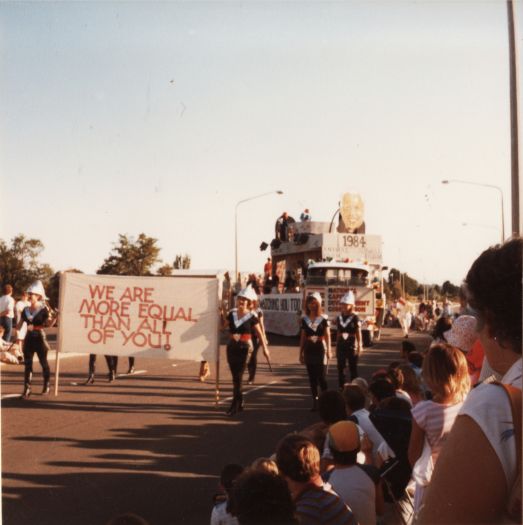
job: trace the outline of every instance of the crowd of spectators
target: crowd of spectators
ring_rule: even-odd
[[[323,392],[318,403],[319,422],[299,432],[285,436],[275,445],[272,458],[259,460],[241,472],[228,488],[222,478],[226,501],[218,504],[213,511],[212,525],[278,523],[321,524],[359,523],[363,525],[387,524],[489,522],[508,515],[519,522],[521,507],[521,462],[517,457],[517,439],[521,445],[521,430],[511,404],[521,407],[521,238],[485,251],[473,265],[465,282],[467,302],[459,316],[444,308],[432,327],[433,342],[427,352],[419,352],[412,340],[403,340],[397,359],[373,374],[369,381],[359,377],[341,390]],[[216,521],[219,508],[227,510],[226,520]],[[493,380],[505,386],[509,396]]]

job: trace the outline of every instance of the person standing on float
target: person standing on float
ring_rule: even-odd
[[[49,311],[44,302],[46,298],[45,291],[41,281],[36,281],[27,290],[30,305],[23,309],[17,328],[20,329],[25,321],[27,328],[27,332],[23,349],[25,371],[24,372],[24,390],[22,396],[26,400],[31,394],[31,386],[33,370],[33,362],[34,354],[37,354],[43,373],[44,384],[43,386],[42,395],[47,395],[50,391],[50,368],[47,360],[47,356],[49,349],[44,329],[49,323]]]
[[[350,381],[358,377],[357,364],[362,348],[361,321],[354,311],[355,299],[353,291],[350,291],[344,295],[340,301],[341,312],[336,321],[337,332],[336,339],[336,352],[339,388],[343,389],[345,381],[344,369],[348,361],[350,377]]]
[[[318,391],[318,385],[322,392],[327,391],[326,370],[327,361],[331,358],[331,341],[328,317],[322,313],[321,305],[322,301],[321,296],[317,291],[307,296],[305,304],[305,314],[302,318],[301,325],[300,348],[299,359],[301,363],[306,365],[313,401],[311,411],[317,411]]]
[[[251,311],[252,301],[257,299],[256,292],[250,287],[246,287],[238,293],[236,300],[237,307],[231,310],[227,315],[226,319],[228,323],[230,335],[230,339],[226,347],[227,357],[227,361],[232,375],[233,387],[233,399],[231,405],[226,413],[229,417],[244,409],[242,390],[242,381],[248,357],[253,348],[252,343],[252,333],[254,330],[260,341],[265,356],[268,360],[270,357],[266,342],[260,327],[258,318],[255,312]]]

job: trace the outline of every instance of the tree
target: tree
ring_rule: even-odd
[[[456,297],[458,296],[460,291],[460,287],[453,284],[449,281],[447,280],[442,284],[441,289],[441,294],[447,296],[452,297]]]
[[[162,276],[171,276],[173,272],[173,266],[166,263],[167,264],[162,265],[157,271],[157,275]]]
[[[191,257],[187,254],[184,255],[178,254],[175,259],[174,264],[174,268],[177,269],[189,269],[191,264]]]
[[[2,287],[6,284],[10,284],[14,287],[15,295],[26,289],[30,284],[36,280],[41,280],[45,288],[54,272],[48,264],[43,264],[38,261],[39,256],[44,249],[43,243],[37,239],[27,239],[22,233],[11,240],[11,247],[4,240],[0,239],[0,278]]]
[[[119,241],[113,249],[111,254],[104,261],[102,265],[96,273],[101,274],[128,275],[145,276],[152,275],[151,271],[154,265],[159,262],[159,255],[160,249],[156,244],[158,240],[147,236],[142,232],[136,241],[126,235],[119,234]]]

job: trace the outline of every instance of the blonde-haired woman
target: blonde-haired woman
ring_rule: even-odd
[[[422,373],[424,381],[432,394],[432,399],[418,402],[412,410],[412,430],[410,438],[408,454],[409,461],[413,467],[413,476],[416,482],[416,490],[414,500],[414,512],[420,508],[425,488],[430,481],[433,467],[466,397],[470,389],[470,381],[467,362],[465,356],[459,349],[448,344],[438,344],[430,348],[428,353],[424,360]]]
[[[305,313],[302,318],[301,325],[300,348],[299,359],[301,363],[306,365],[313,402],[311,410],[316,412],[318,397],[318,385],[322,392],[327,391],[326,370],[327,360],[331,358],[331,341],[329,324],[327,315],[323,315],[321,305],[322,301],[321,296],[317,291],[307,296],[305,304]]]
[[[257,334],[261,343],[264,354],[269,361],[270,356],[265,339],[259,325],[259,320],[255,312],[251,311],[252,301],[257,299],[255,291],[250,287],[246,287],[238,293],[236,300],[237,307],[233,309],[228,313],[226,318],[229,327],[230,339],[226,347],[227,357],[227,361],[232,375],[233,385],[233,398],[230,406],[226,413],[229,417],[244,409],[242,388],[243,376],[246,366],[248,356],[252,351],[252,335],[253,331]]]
[[[33,370],[33,362],[34,354],[36,353],[42,368],[44,382],[42,395],[47,395],[50,390],[50,368],[47,359],[47,355],[49,348],[44,329],[49,323],[49,311],[45,303],[46,296],[44,288],[41,281],[36,281],[27,290],[28,298],[30,305],[24,308],[17,326],[17,330],[21,328],[24,322],[27,324],[27,332],[23,349],[25,370],[24,373],[24,388],[22,396],[25,399],[29,398],[31,391],[31,386]]]

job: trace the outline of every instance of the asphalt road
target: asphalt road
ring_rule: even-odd
[[[98,357],[96,383],[89,386],[80,385],[87,375],[87,355],[62,358],[60,362],[60,391],[58,397],[38,395],[42,382],[39,364],[35,356],[34,394],[28,401],[16,397],[23,389],[23,366],[1,365],[2,418],[2,511],[4,525],[103,525],[113,516],[130,510],[146,518],[151,525],[176,524],[208,524],[221,468],[228,463],[250,464],[256,457],[271,455],[279,439],[289,432],[301,429],[319,420],[317,414],[310,412],[310,396],[305,368],[297,363],[297,339],[270,336],[273,374],[262,361],[255,385],[246,386],[246,410],[234,419],[224,416],[232,386],[225,359],[225,350],[221,347],[221,403],[215,404],[215,365],[211,379],[201,384],[197,379],[199,363],[136,359],[137,373],[131,376],[122,375],[113,383],[107,382],[107,368],[103,357]],[[366,378],[376,369],[398,359],[402,339],[398,329],[386,329],[380,342],[365,350],[360,362],[360,375]],[[414,333],[410,339],[421,348],[428,347],[429,337]],[[337,384],[335,363],[330,365],[328,385],[335,389]],[[119,369],[127,370],[127,361],[120,358]]]

